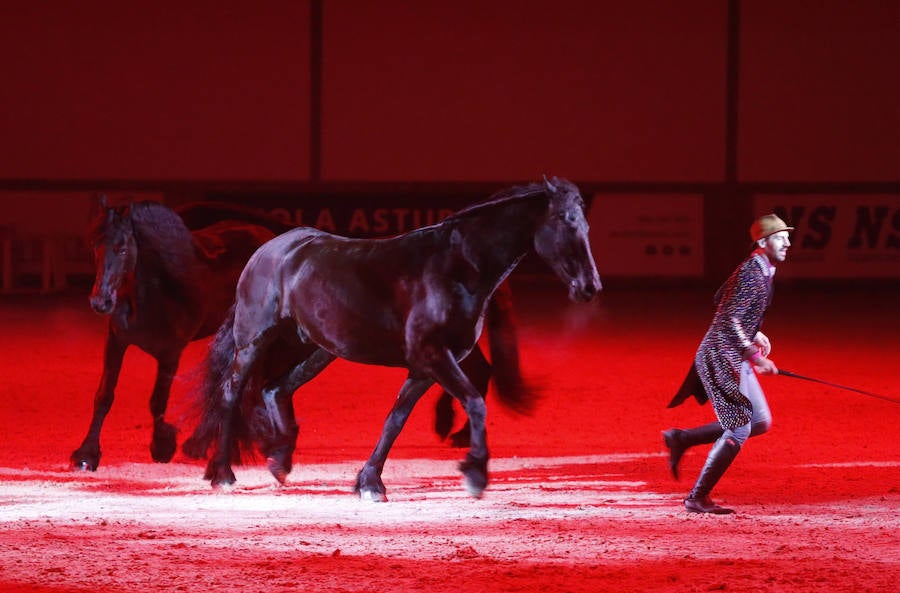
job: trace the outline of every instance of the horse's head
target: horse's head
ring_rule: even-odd
[[[101,198],[101,211],[93,230],[93,249],[96,268],[96,275],[90,298],[91,307],[96,312],[102,314],[111,314],[116,304],[118,295],[125,282],[134,272],[137,261],[137,246],[129,207],[106,207],[105,198]]]
[[[534,246],[537,253],[547,262],[557,275],[569,287],[569,295],[572,300],[584,302],[590,301],[602,288],[589,243],[588,232],[589,228],[585,215],[584,202],[577,187],[569,181],[556,178],[549,180],[544,178],[544,192],[550,200],[544,219],[540,222],[534,238]]]

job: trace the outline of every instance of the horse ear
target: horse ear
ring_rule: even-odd
[[[109,210],[107,206],[106,194],[95,194],[90,202],[88,213],[88,218],[90,224],[94,224],[94,220],[98,222],[106,218],[106,215]]]
[[[124,220],[130,220],[131,216],[132,209],[132,205],[130,203],[121,207],[118,213],[120,218]]]
[[[545,173],[543,176],[543,180],[545,188],[549,193],[555,193],[557,192],[557,188],[553,184],[547,177]]]
[[[106,209],[105,216],[108,225],[117,225],[123,222],[127,222],[130,218],[131,208],[131,204],[122,204],[117,204],[111,205]]]
[[[89,214],[92,219],[100,216],[104,211],[108,209],[108,204],[105,192],[100,194],[95,194],[93,199],[90,203]]]

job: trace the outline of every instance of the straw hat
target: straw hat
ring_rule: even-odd
[[[750,234],[754,242],[781,231],[793,231],[794,227],[789,226],[780,218],[774,214],[767,214],[757,219],[750,227]]]

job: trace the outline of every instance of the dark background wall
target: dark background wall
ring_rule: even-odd
[[[310,211],[330,206],[443,208],[549,172],[576,181],[587,197],[615,195],[614,204],[645,194],[701,196],[705,276],[717,277],[745,251],[746,228],[761,196],[884,196],[889,209],[896,209],[900,192],[900,102],[900,3],[887,0],[639,0],[625,3],[602,0],[461,0],[451,3],[408,0],[271,0],[260,3],[218,1],[76,2],[0,2],[0,195],[7,234],[39,233],[49,213],[62,211],[53,232],[80,232],[93,193],[152,195],[174,203],[211,197]]]

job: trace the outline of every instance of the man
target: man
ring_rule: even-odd
[[[713,320],[698,349],[687,377],[668,407],[678,406],[692,394],[701,404],[710,399],[718,421],[691,429],[670,429],[663,433],[665,445],[669,450],[671,471],[677,480],[679,461],[687,449],[695,445],[714,443],[699,477],[683,504],[689,512],[728,514],[734,510],[719,506],[710,499],[710,492],[728,468],[748,438],[766,432],[771,424],[771,416],[766,399],[755,374],[777,374],[778,370],[775,364],[767,358],[771,350],[770,340],[760,331],[765,312],[771,301],[775,265],[785,260],[790,243],[789,232],[794,229],[774,214],[768,214],[756,220],[749,230],[756,247],[719,289],[715,296],[716,310]]]

